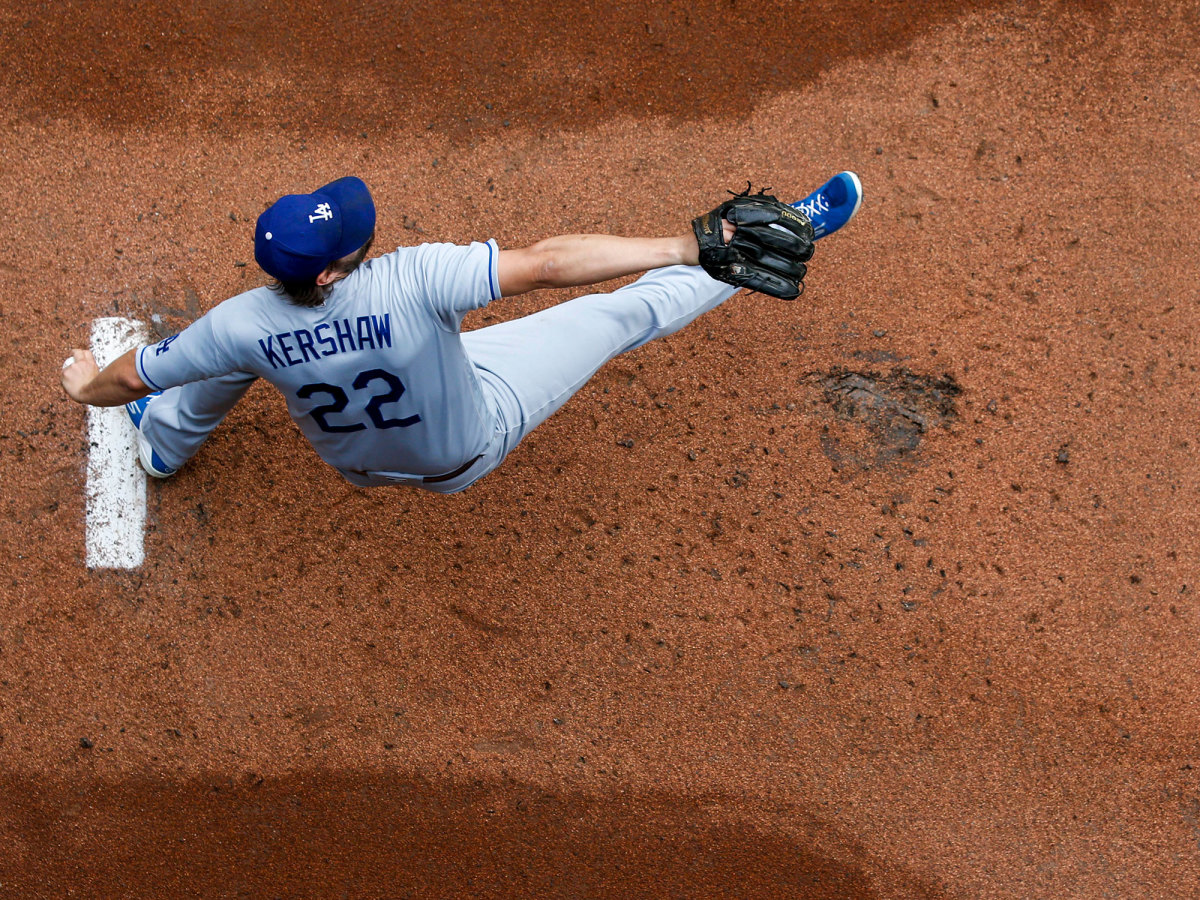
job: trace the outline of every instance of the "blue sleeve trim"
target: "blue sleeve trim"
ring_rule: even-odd
[[[136,362],[136,366],[139,376],[145,383],[156,390],[165,390],[152,380],[145,371],[142,361],[142,354],[152,345],[148,345],[141,348],[135,358]]]
[[[494,301],[500,298],[500,292],[498,274],[498,257],[499,249],[494,238],[487,241],[489,257],[488,265],[489,279],[489,287],[491,294],[491,300]]]

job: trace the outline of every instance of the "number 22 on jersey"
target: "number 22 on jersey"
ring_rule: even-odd
[[[374,383],[380,383],[385,390],[381,393],[373,393],[363,409],[374,428],[380,429],[409,427],[420,422],[422,418],[416,414],[399,418],[388,418],[382,409],[385,405],[397,402],[405,392],[406,388],[401,379],[392,373],[383,369],[375,368],[361,372],[353,379],[352,388],[356,391],[362,391]],[[340,386],[326,383],[310,383],[297,389],[297,397],[306,400],[320,394],[329,395],[330,402],[312,409],[310,413],[320,428],[327,433],[354,432],[367,429],[368,425],[363,421],[345,421],[350,415],[345,413],[350,400],[345,389]],[[340,423],[330,421],[328,416],[338,415],[344,420]]]

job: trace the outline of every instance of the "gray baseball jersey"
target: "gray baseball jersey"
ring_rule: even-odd
[[[324,460],[342,471],[375,471],[422,476],[448,472],[480,455],[491,439],[496,426],[458,332],[464,314],[499,297],[497,244],[492,241],[467,245],[433,244],[402,248],[366,262],[334,286],[324,305],[314,308],[300,307],[264,286],[226,300],[177,335],[140,349],[136,356],[137,372],[147,385],[158,390],[236,372],[250,372],[273,383],[285,397],[291,417]]]

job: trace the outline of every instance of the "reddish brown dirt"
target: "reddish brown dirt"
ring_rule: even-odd
[[[1196,897],[1200,880],[1200,478],[1197,467],[1200,7],[1194,2],[754,2],[352,4],[284,3],[5,3],[0,11],[2,360],[0,656],[0,896],[929,898]],[[494,237],[510,247],[564,230],[670,234],[747,177],[794,198],[844,167],[861,173],[868,197],[858,221],[820,246],[802,304],[743,295],[680,334],[614,362],[494,474],[462,496],[354,490],[316,460],[269,387],[257,387],[190,467],[151,491],[147,565],[131,573],[86,570],[83,549],[84,414],[59,391],[58,364],[98,315],[159,316],[165,332],[260,279],[250,257],[253,218],[273,198],[352,171],[370,182],[379,200],[381,245]],[[497,305],[470,327],[561,300],[533,294]]]

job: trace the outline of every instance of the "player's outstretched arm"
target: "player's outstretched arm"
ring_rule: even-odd
[[[499,285],[503,296],[511,296],[537,289],[588,285],[665,266],[698,264],[698,246],[693,234],[662,238],[632,238],[594,234],[554,236],[522,249],[501,251],[498,260]]]
[[[151,390],[138,375],[134,357],[137,350],[131,350],[100,371],[92,353],[85,349],[75,349],[62,371],[62,385],[68,396],[80,403],[97,406],[118,406],[149,394]]]

